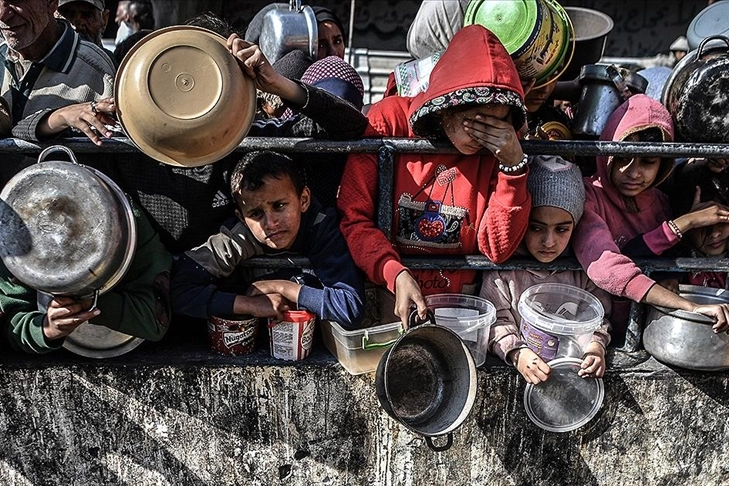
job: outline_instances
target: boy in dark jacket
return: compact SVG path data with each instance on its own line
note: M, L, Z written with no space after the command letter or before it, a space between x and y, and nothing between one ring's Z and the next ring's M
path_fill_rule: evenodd
M215 315L252 315L256 317L275 317L292 308L307 309L323 319L333 320L349 328L357 327L362 317L364 306L364 283L351 257L344 239L339 230L337 215L333 209L324 209L311 195L294 164L287 156L269 151L258 151L247 154L237 165L231 177L231 190L236 200L236 219L222 226L220 233L211 236L204 244L186 252L175 265L172 280L173 310L178 313L203 318ZM302 273L302 269L279 269L239 268L240 263L252 256L295 255L309 257L313 273Z

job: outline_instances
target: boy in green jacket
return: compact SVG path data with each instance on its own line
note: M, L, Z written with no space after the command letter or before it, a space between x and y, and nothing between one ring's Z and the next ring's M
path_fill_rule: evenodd
M8 270L4 264L0 264L0 321L4 327L4 334L12 348L38 354L50 352L61 347L66 337L85 321L137 337L153 341L161 340L168 328L171 314L169 294L169 278L172 261L170 253L162 245L158 235L142 211L132 203L137 232L137 243L132 263L121 281L111 289L98 297L97 307L90 312L91 300L77 301L68 297L55 296L48 305L46 313L38 310L38 295L37 291L19 282Z

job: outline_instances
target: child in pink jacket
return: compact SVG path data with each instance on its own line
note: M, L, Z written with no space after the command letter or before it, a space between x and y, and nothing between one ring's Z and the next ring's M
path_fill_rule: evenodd
M592 176L585 178L586 199L584 215L574 232L573 247L578 259L590 278L601 288L613 294L613 315L614 337L624 339L630 301L640 302L701 313L713 317L716 321L714 332L727 330L729 318L729 305L697 305L661 286L641 271L623 249L641 247L658 256L677 243L691 229L729 221L729 212L716 207L694 212L672 220L668 198L656 186L670 174L675 163L672 158L629 156L598 156L596 160L597 172ZM601 136L601 140L640 142L669 142L673 140L673 126L670 114L659 102L645 95L639 94L631 97L613 112Z

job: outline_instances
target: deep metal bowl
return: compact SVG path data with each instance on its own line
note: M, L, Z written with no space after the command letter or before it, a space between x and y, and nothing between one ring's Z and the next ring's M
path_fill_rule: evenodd
M247 133L254 119L256 103L255 82L243 73L236 59L227 48L226 39L212 31L192 26L171 26L151 33L138 42L123 59L115 79L116 114L125 133L143 153L159 161L173 166L194 167L216 162L235 150Z
M8 181L0 194L0 222L4 230L0 233L0 255L9 271L27 286L46 293L79 297L105 293L121 280L131 263L136 245L137 231L131 206L125 195L111 179L94 169L76 163L72 152L64 146L53 146L44 150L39 157L39 163L25 168ZM45 157L58 150L67 153L74 162L58 161L45 161Z
M646 324L643 335L643 343L646 350L659 361L687 369L711 371L729 368L729 335L725 332L717 334L712 331L713 320L701 314L680 310L673 310L661 307L651 307L646 317ZM700 304L718 304L729 303L729 291L725 290L699 286L683 285L680 288L680 295L690 301Z

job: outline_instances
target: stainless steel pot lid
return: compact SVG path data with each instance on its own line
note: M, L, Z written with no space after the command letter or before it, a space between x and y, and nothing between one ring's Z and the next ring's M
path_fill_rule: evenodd
M127 353L139 346L145 340L141 338L128 335L111 329L99 324L92 324L88 322L83 322L74 332L67 336L62 346L69 351L75 354L86 357L99 359L116 357Z
M524 394L524 405L528 416L538 427L551 432L567 432L575 430L589 422L601 408L604 397L604 386L602 378L582 378L578 374L582 360L575 358L559 358L548 363L552 370L549 380L538 385L527 384Z

